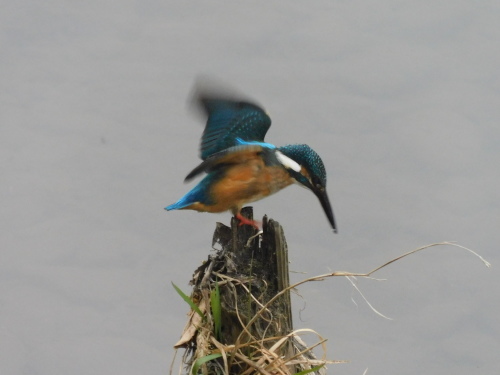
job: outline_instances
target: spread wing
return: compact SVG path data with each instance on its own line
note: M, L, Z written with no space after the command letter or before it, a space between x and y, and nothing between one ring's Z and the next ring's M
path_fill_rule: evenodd
M206 160L211 156L224 150L241 144L236 138L245 141L263 142L265 135L271 125L271 120L264 110L257 105L246 101L242 101L234 100L214 95L199 93L195 99L203 109L208 118L201 140L200 153L201 160Z

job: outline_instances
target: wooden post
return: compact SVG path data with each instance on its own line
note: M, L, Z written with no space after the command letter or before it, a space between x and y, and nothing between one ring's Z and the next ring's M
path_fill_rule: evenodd
M195 271L191 283L194 287L192 298L206 317L201 318L200 314L193 312L182 337L175 347L188 347L187 353L191 353L191 358L184 358L187 367L200 366L198 372L205 374L264 374L279 373L292 374L296 372L296 365L287 363L284 359L293 357L298 351L293 337L286 337L293 331L290 295L288 290L268 306L267 302L289 286L288 251L282 228L277 221L263 217L263 233L259 236L256 229L248 225L239 226L235 217L231 222L231 228L217 222L211 247L218 246L215 255L209 256L207 261ZM217 331L217 308L213 306L214 289L220 292L220 332ZM253 220L252 207L245 207L241 212L243 216ZM199 360L215 353L215 357L208 361Z

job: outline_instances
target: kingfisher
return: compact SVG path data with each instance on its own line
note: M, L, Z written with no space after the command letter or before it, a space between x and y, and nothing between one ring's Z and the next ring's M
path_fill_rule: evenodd
M295 144L278 147L264 141L265 136L271 125L271 119L266 111L252 101L235 98L231 95L207 91L198 91L194 97L194 101L201 109L207 120L201 139L200 152L201 163L186 176L185 183L203 173L207 174L196 186L175 203L165 207L166 211L185 209L215 213L229 211L239 220L239 225L251 225L259 229L258 222L242 217L240 210L245 204L262 199L294 183L306 188L313 192L318 199L334 232L338 232L326 189L326 171L320 156L306 144Z

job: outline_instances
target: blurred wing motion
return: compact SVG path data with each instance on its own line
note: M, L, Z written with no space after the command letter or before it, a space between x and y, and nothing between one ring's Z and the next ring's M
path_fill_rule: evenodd
M264 110L257 105L246 101L238 101L212 95L201 92L194 98L204 111L207 117L207 122L201 139L200 154L201 159L205 160L214 154L234 146L239 145L238 138L244 141L250 141L263 142L265 136L271 125L271 120Z
M287 145L279 148L263 141L271 125L271 119L261 107L236 95L231 95L226 90L200 89L199 84L193 101L203 112L206 119L206 125L201 139L200 154L202 162L187 175L185 182L205 172L206 176L177 202L166 207L166 210L190 209L202 212L221 212L230 210L242 224L249 224L258 227L257 223L243 217L240 212L243 205L262 199L294 183L310 189L318 198L332 228L336 231L336 224L326 190L326 172L322 161L318 154L305 144Z

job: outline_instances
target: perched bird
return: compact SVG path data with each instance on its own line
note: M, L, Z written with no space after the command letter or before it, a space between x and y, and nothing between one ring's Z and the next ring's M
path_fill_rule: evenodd
M202 173L207 174L195 187L175 203L165 207L166 210L189 209L204 212L222 212L230 210L239 221L240 225L247 224L258 227L257 223L242 216L240 211L244 204L262 199L294 183L298 184L312 191L318 198L333 230L337 231L333 213L326 190L326 173L324 165L318 154L306 144L297 144L278 147L264 142L264 137L271 124L271 120L267 113L257 105L245 100L237 100L230 96L209 92L198 92L194 101L200 106L207 118L206 126L201 139L200 156L203 162L191 171L185 179L185 183Z

